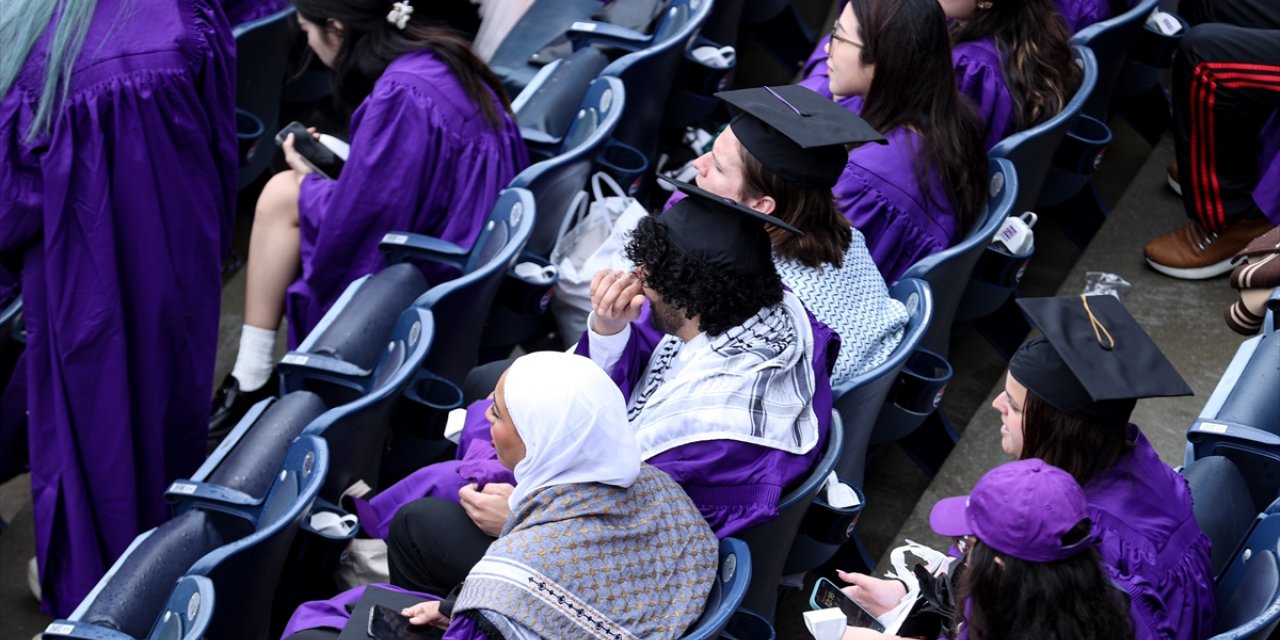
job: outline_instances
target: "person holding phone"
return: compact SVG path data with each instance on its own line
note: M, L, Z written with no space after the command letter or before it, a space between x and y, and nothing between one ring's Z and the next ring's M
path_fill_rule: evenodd
M1068 472L1084 490L1107 576L1130 595L1138 637L1189 640L1211 636L1216 610L1210 540L1196 524L1187 481L1166 464L1130 418L1139 398L1189 395L1190 389L1148 335L1116 298L1103 295L1022 299L1018 303L1044 335L1024 343L1011 360L1004 391L992 403L1001 416L1001 447L1017 459L1039 458Z
M453 597L445 602L430 598L401 611L411 625L439 627L447 639L628 637L662 639L680 638L701 613L716 575L718 541L692 501L668 475L644 462L621 392L606 373L588 358L548 350L519 357L499 380L487 416L499 462L514 473L517 483L508 500L512 510L499 535ZM283 637L297 639L335 637L344 603L360 597L355 589L330 601L304 604L291 618ZM348 623L382 628L396 625L372 618Z
M1036 458L1003 464L983 475L969 496L947 498L936 503L930 515L930 526L940 535L958 538L965 557L953 568L955 592L954 614L945 634L958 640L994 640L1008 638L1126 640L1135 636L1124 592L1111 583L1103 569L1093 534L1086 495L1071 475ZM902 582L876 579L860 574L840 574L850 585L842 590L872 615L883 615L897 605L906 592ZM847 640L892 637L874 629L873 621L863 621L868 626L848 627L843 637Z
M263 189L257 204L248 256L244 324L235 366L214 399L209 426L216 435L229 431L248 408L274 391L268 383L273 367L277 328L287 309L291 345L303 338L353 280L385 266L377 245L385 233L398 230L427 234L466 248L472 245L500 192L527 163L527 152L500 81L473 53L465 34L475 32L476 12L467 0L402 1L372 0L293 0L311 51L335 73L335 99L350 117L350 153L339 178L331 180L316 174L295 150L292 137L283 146L290 169L274 176ZM443 269L426 274L432 282L446 279L450 274Z

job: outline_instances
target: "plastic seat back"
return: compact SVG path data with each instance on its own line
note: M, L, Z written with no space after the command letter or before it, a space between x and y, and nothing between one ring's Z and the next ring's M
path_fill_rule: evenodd
M890 289L890 295L904 305L908 313L908 321L904 328L903 337L886 361L833 390L834 408L840 415L845 430L844 447L837 468L838 475L844 481L859 486L863 484L868 447L879 416L909 356L915 352L932 321L934 310L932 292L927 282L913 278L903 278Z
M1194 461L1183 469L1182 474L1186 479L1193 497L1195 517L1200 529L1213 541L1211 559L1214 575L1219 576L1230 561L1236 544L1243 538L1261 509L1251 497L1246 481L1234 463L1222 456L1211 456Z
M242 539L220 547L197 561L188 573L207 576L214 584L220 604L210 624L207 636L210 640L237 639L255 640L266 637L274 596L291 546L304 518L311 510L328 470L328 449L321 438L303 435L291 447L259 518L256 531Z
M463 274L458 278L434 286L415 301L414 306L430 310L435 320L435 333L448 338L434 341L424 367L460 388L466 374L477 363L480 341L488 315L499 286L530 237L536 215L534 197L527 189L505 189L500 195L489 217L471 250L457 257ZM403 257L410 258L417 257L417 253L410 249Z
M1216 640L1256 639L1261 640L1270 638L1280 623L1280 515L1265 515L1260 517L1246 540L1241 544L1217 587L1217 617L1215 621Z
M1280 387L1280 287L1269 296L1261 334L1242 343L1198 417L1187 432L1188 445L1186 463L1209 456L1226 456L1237 466L1244 477L1255 504L1268 504L1280 491L1280 402L1276 402L1275 390Z
M704 610L700 617L683 636L683 640L713 640L718 638L734 613L742 603L751 580L752 568L750 551L746 543L735 538L728 537L720 540L718 571Z
M671 81L684 58L685 51L711 12L713 0L671 0L647 45L643 48L618 58L602 71L600 75L613 76L622 80L628 97L622 118L614 135L617 140L640 151L652 167L657 148L658 136L672 86Z
M610 77L600 77L591 81L572 122L559 145L557 155L529 166L511 181L510 186L528 189L533 195L538 210L532 233L524 252L547 259L562 231L570 206L589 179L596 157L600 153L618 125L627 99L621 79Z
M243 130L242 120L261 126L256 140L241 139L242 159L237 188L243 188L257 179L268 166L275 152L274 135L280 128L279 111L292 39L290 22L295 10L290 6L280 11L255 21L234 26L232 30L236 41L237 59L237 82L236 105L238 113L238 128Z
M202 576L185 576L175 585L163 612L148 636L148 640L199 640L205 637L216 605L215 593L212 581Z
M948 354L952 324L963 294L979 256L987 248L999 227L1016 209L1017 196L1022 190L1022 169L1015 170L1016 162L999 157L989 159L990 177L987 210L965 238L952 247L921 259L904 274L903 278L915 278L928 282L933 298L933 317L926 333L919 346L944 357Z
M358 481L362 481L372 489L378 489L382 459L392 432L392 416L399 398L421 372L435 335L433 315L423 308L409 308L402 313L391 338L384 350L385 379L364 396L352 402L326 412L308 425L302 434L324 438L329 450L329 469L319 496L330 504L339 504L342 493Z
M1081 84L1075 95L1058 114L1035 126L1007 137L987 152L990 158L1007 158L1016 168L1018 176L1018 185L1011 212L1016 214L1035 209L1045 180L1053 166L1058 148L1077 116L1081 113L1097 82L1098 76L1097 64L1092 51L1086 48L1075 46L1074 58L1083 71Z
M772 621L778 598L778 584L794 540L805 515L830 474L835 468L843 448L844 431L839 414L833 413L823 454L800 485L783 496L778 505L779 516L774 520L743 532L738 536L750 547L752 568L750 584L742 606Z
M1159 5L1159 0L1139 0L1134 7L1119 15L1091 25L1079 31L1070 39L1073 45L1089 48L1095 55L1098 68L1098 81L1086 102L1083 112L1104 122L1108 119L1113 92L1129 57L1129 52L1135 43L1148 15Z

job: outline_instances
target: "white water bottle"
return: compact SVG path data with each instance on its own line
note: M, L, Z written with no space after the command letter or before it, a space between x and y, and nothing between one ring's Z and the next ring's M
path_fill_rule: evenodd
M1011 255L1018 256L1030 255L1034 248L1034 234L1032 229L1038 220L1038 215L1028 210L1019 216L1010 216L996 233L992 243L1000 245Z

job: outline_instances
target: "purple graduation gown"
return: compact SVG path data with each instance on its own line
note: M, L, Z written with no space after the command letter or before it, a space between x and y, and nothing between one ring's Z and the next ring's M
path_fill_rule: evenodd
M1120 459L1116 465L1084 486L1095 534L1100 537L1098 548L1110 578L1129 594L1138 638L1172 638L1192 640L1212 635L1216 608L1212 567L1210 561L1211 541L1201 531L1194 518L1191 495L1186 480L1161 461L1149 442L1134 424L1127 427L1135 447Z
M729 536L777 517L777 504L784 491L812 468L824 448L832 410L829 374L839 348L839 339L834 332L809 314L815 342L814 367L815 375L814 410L819 422L819 444L811 451L801 456L749 443L726 440L700 442L676 447L646 460L666 473L684 488L719 537ZM404 504L428 496L458 501L458 490L470 483L504 482L514 484L514 476L498 462L484 414L492 400L482 400L469 405L456 460L424 467L367 501L356 500L357 512L362 526L369 535L385 539L396 511ZM640 320L634 323L626 350L610 374L627 398L639 381L661 334L648 323L648 304ZM583 338L577 348L577 354L589 357L588 339Z
M1109 0L1055 0L1055 5L1067 28L1068 36L1072 35L1093 24L1114 17ZM1132 2L1126 1L1125 6L1131 6Z
M886 282L895 284L908 269L922 258L950 247L960 236L959 223L942 184L934 172L930 171L930 193L927 199L917 181L913 161L918 154L919 142L918 135L906 128L899 128L885 133L888 145L867 144L854 148L849 154L848 163L833 191L837 208L865 237L868 248Z
M44 612L57 617L69 614L137 534L163 522L170 514L161 494L169 482L193 472L204 456L221 292L220 259L230 237L237 171L234 114L234 53L229 28L219 8L197 0L166 2L100 0L74 70L65 107L54 117L51 133L24 138L35 111L51 34L46 30L0 108L0 264L20 264L28 338L25 357L36 550L41 569Z
M295 634L308 629L320 628L343 629L351 615L347 607L355 605L363 595L366 586L359 586L343 592L327 600L305 602L296 609L289 620L280 638L285 639ZM485 636L471 619L466 617L459 617L452 621L443 636L444 640L485 640ZM420 596L423 601L442 600L437 596L411 591L388 584L379 584L374 586L403 593Z
M230 25L234 26L257 20L282 10L289 5L288 0L221 0L223 11Z
M1262 146L1259 157L1260 179L1253 193L1254 201L1273 224L1280 225L1280 111L1276 111L1264 126L1261 133Z
M310 331L353 279L381 270L385 264L377 245L385 232L410 231L442 239L466 248L471 246L503 187L527 164L527 152L516 122L507 114L497 128L490 126L477 106L470 101L448 66L429 51L407 53L390 63L373 90L352 116L350 157L337 181L311 174L302 181L299 202L302 268L300 278L289 287L287 298L290 340L293 345ZM438 271L436 281L446 276Z
M1000 55L993 39L985 39L965 42L954 46L951 52L958 89L975 106L982 121L985 149L989 150L1006 137L1019 130L1017 109L1002 72ZM799 84L830 98L829 75L826 60L825 45L829 40L829 36L820 43L804 66ZM860 96L847 96L837 102L855 113L860 113L863 101Z

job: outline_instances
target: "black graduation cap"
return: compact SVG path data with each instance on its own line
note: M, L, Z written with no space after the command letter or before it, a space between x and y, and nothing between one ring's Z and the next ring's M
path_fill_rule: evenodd
M853 112L813 91L797 84L720 92L715 95L742 111L731 121L731 128L741 142L765 167L791 181L808 186L833 187L847 163L847 152L844 145L868 142L888 143L884 137Z
M1027 341L1010 361L1010 374L1045 402L1071 416L1099 424L1124 425L1139 398L1191 395L1192 391L1156 345L1118 299L1110 295L1082 296L1019 299L1018 304L1040 329L1044 337Z
M797 235L805 235L800 230L774 217L758 212L731 199L719 196L686 182L659 177L688 196L657 217L655 221L667 227L669 239L685 254L711 265L723 267L742 275L761 273L773 268L771 244L765 225L770 225Z

